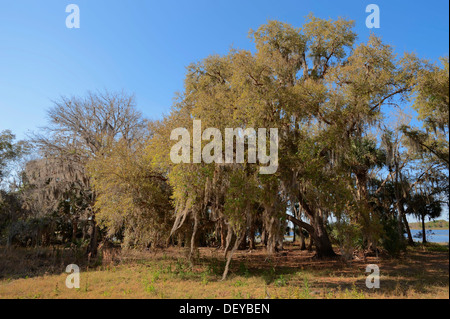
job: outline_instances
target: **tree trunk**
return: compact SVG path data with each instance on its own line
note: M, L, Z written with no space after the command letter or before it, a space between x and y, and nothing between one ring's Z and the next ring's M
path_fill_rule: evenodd
M261 234L261 242L265 248L267 245L267 233L265 229L266 228L264 228Z
M317 229L318 233L314 237L314 241L316 249L316 253L318 258L329 257L335 257L336 255L333 249L327 233L321 229L324 227L318 227Z
M181 233L178 233L177 235L177 239L176 244L178 248L181 248L182 246L183 241Z
M301 228L299 229L300 243L300 249L303 251L307 249L306 246L305 236L303 232L303 229Z
M295 245L296 239L296 225L294 225L292 230L293 232L293 242Z
M240 247L239 245L238 250L246 250L247 248L247 235L245 231L244 232L244 237L240 244Z
M91 227L90 240L88 253L89 253L91 258L93 258L97 256L98 246L98 231L95 217L95 213L93 216L92 214L92 219L91 223L92 223Z
M327 233L323 224L323 219L319 216L317 216L315 223L312 225L307 224L293 217L288 215L288 220L289 220L300 227L303 228L309 232L311 238L314 242L316 250L316 254L318 258L331 257L335 257L336 255L333 249Z
M310 234L309 241L308 245L307 250L311 252L312 250L313 252L313 244L314 242L312 237Z
M230 247L232 241L233 233L231 226L227 225L228 227L227 231L226 242L224 252L224 257L226 258L229 251Z
M316 253L318 258L329 257L335 257L336 255L333 249L324 225L323 219L319 212L312 209L308 204L303 193L299 189L298 193L298 197L299 203L311 222L311 226L303 222L299 226L304 228L309 232L310 236L314 241L316 249ZM307 225L310 227L305 227Z
M398 214L398 229L399 235L401 240L404 240L403 225L403 219L405 215L404 208L402 202L402 201L397 195L397 203L396 203Z
M198 227L198 217L195 213L194 216L194 227L191 238L190 243L190 249L189 256L188 258L191 265L191 267L194 263L194 253L197 246L196 243L196 238Z
M423 214L422 216L422 232L423 240L423 244L426 244L427 243L426 234L425 220L425 216Z
M245 231L243 234L239 235L236 236L236 240L233 248L228 256L224 272L222 277L222 281L226 280L229 270L229 268L232 258L233 255L240 245L242 241L245 237Z
M409 225L408 221L407 220L406 215L403 215L403 219L405 227L406 227L408 238L408 245L413 246L414 246L414 242Z
M73 232L72 235L72 241L74 244L76 240L76 236L78 231L78 217L77 217L73 219L72 232Z
M360 211L360 213L357 217L357 220L362 227L363 243L367 243L367 248L372 249L374 245L373 241L373 237L370 218L371 214L371 210L370 206L368 202L368 192L367 188L368 174L368 169L361 169L356 175L357 193L358 199L363 208Z
M395 171L396 169L395 178L395 185L394 190L396 199L396 203L398 215L398 229L400 240L403 241L404 239L403 229L402 225L403 221L403 216L405 216L406 215L404 210L403 201L403 197L400 193L401 191L399 188L399 183L401 179L400 176L399 168L399 164L397 160L396 159L395 166Z
M226 239L225 224L222 220L220 223L220 231L221 243L220 247L221 249L225 249L226 247Z
M250 250L254 250L256 249L255 236L255 227L252 223L252 225L249 232L249 248Z

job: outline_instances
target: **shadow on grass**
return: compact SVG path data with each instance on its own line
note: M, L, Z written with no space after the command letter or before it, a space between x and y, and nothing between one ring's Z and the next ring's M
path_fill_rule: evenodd
M266 284L280 287L287 286L296 288L321 289L342 290L370 292L366 285L366 279L369 274L365 272L368 264L377 264L380 268L382 294L400 296L405 296L412 290L418 293L432 293L435 287L449 287L449 257L448 246L436 245L428 245L424 247L418 245L398 258L383 258L369 257L364 260L355 260L349 263L345 262L338 258L326 259L315 259L313 253L292 248L268 258L262 250L255 253L239 252L233 260L230 269L229 280L239 277L250 278L262 278ZM223 258L203 258L200 262L204 264L221 265L220 267L214 267L216 276L220 276L224 265Z
M47 275L61 274L65 272L67 266L71 264L75 264L79 266L81 270L98 267L102 262L102 256L101 251L97 257L92 259L87 257L85 251L75 248L50 247L26 248L10 248L0 247L0 280L7 279L29 278Z

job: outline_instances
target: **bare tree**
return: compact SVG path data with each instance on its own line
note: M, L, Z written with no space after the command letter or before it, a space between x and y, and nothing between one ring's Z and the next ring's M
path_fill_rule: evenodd
M144 136L146 121L136 108L134 96L121 92L116 93L106 92L93 93L89 92L85 97L61 97L48 112L49 125L42 129L42 133L33 136L32 140L39 150L43 160L35 162L36 167L51 181L47 186L53 186L42 192L54 195L50 197L54 202L65 200L64 196L69 188L76 186L82 194L86 194L88 203L87 208L91 225L89 252L94 257L97 251L98 228L96 222L94 205L96 197L90 186L89 177L85 169L86 165L89 161L102 156L119 140L132 141Z

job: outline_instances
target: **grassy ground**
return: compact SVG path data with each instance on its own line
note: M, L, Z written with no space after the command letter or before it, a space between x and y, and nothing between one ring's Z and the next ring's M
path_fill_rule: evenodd
M2 248L0 255L0 298L141 298L202 299L291 298L307 299L312 298L449 298L449 255L448 246L430 245L415 247L397 259L371 257L346 263L338 259L328 260L318 260L313 257L313 253L299 250L297 246L288 246L287 250L269 259L262 250L239 252L234 260L228 281L220 281L224 264L222 252L212 249L199 249L199 263L192 268L186 263L183 251L174 248L163 252L131 252L112 254L104 254L101 266L98 261L91 261L89 268L83 258L72 251L48 250L31 251L27 250L17 250L6 252ZM78 263L82 269L80 289L67 289L65 283L67 274L63 273L68 263ZM365 269L368 264L378 264L381 272L381 289L370 290L365 286L366 276Z

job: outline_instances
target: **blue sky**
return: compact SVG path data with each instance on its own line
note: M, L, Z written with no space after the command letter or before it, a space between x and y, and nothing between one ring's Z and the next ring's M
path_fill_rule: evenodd
M62 95L81 95L90 90L124 90L135 93L139 107L147 117L156 119L169 112L175 92L182 90L186 66L209 55L226 53L230 47L252 49L253 45L247 37L250 28L256 28L270 19L278 19L300 27L310 11L320 18L335 18L342 16L355 20L359 41L365 41L371 31L365 25L367 14L364 10L368 4L375 3L381 8L381 28L372 31L394 46L397 52L414 51L421 57L433 60L448 54L449 40L448 0L429 0L425 2L401 1L360 0L346 1L307 1L303 0L255 1L205 1L94 0L40 0L20 0L10 1L0 0L0 130L10 129L20 138L24 138L28 131L34 131L46 123L46 110L52 105L52 101ZM72 2L80 7L81 29L67 29L65 23L67 15L64 8Z

